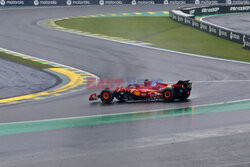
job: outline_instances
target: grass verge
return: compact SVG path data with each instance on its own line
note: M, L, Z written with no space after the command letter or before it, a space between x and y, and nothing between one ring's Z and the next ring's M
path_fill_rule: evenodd
M29 66L42 69L52 68L56 68L54 67L53 66L40 63L33 60L27 59L28 58L19 57L14 55L1 52L0 53L0 58L6 59L12 61L23 64Z
M57 21L56 24L63 27L71 29L79 30L84 32L88 32L106 35L116 37L120 37L133 40L151 43L156 47L180 51L185 52L218 57L222 58L231 59L250 62L250 51L243 49L242 45L217 37L211 35L188 26L183 25L179 23L173 21L168 17L144 17L139 16L135 17L121 17L89 18L75 18Z

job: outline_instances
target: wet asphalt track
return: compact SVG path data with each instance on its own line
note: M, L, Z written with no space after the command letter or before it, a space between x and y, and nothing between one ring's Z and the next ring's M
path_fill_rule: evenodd
M27 94L37 93L55 86L56 85L61 82L59 78L46 72L42 70L38 70L37 68L33 68L29 67L4 59L0 59L0 99L19 96Z
M203 20L218 25L228 28L237 32L239 32L250 35L250 14L248 13L240 13L238 14L234 14L220 15L209 17L204 18ZM245 24L242 24L243 23Z
M166 6L154 5L156 6L91 6L79 8L22 9L1 11L0 42L1 47L74 67L94 73L104 79L109 78L123 78L127 77L150 78L162 78L166 81L176 81L180 79L189 79L193 81L206 81L195 83L190 100L186 102L168 103L138 103L103 105L99 103L88 103L88 96L94 90L88 90L41 101L2 107L0 109L0 122L6 122L23 121L100 114L104 114L183 107L196 105L230 101L250 98L250 86L248 81L237 81L241 80L250 80L250 65L193 57L185 55L155 50L86 37L60 32L38 26L37 21L56 17L140 11L157 11L166 10ZM250 121L250 114L248 110L169 118L94 126L6 136L0 137L0 166L139 166L184 166L215 166L247 162L250 154L247 140L250 136L246 134L242 137L235 136L197 140L192 140L188 142L174 143L129 148L136 142L147 140L154 144L153 137L161 135L189 132L210 128L214 128L247 123ZM219 82L224 80L235 80L235 82Z

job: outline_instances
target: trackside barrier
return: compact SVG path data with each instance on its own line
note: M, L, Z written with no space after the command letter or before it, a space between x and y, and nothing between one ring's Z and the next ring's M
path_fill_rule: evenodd
M84 5L115 5L130 4L134 5L153 4L163 4L167 5L171 4L176 5L195 4L200 5L210 5L223 4L227 3L228 4L250 4L250 0L0 0L0 6L63 6Z
M84 5L115 5L130 4L134 5L153 4L166 4L164 5L172 4L177 5L194 4L213 5L213 4L226 3L226 1L226 0L4 0L0 0L0 6L63 6ZM250 0L227 0L228 1L230 1L230 3L250 3Z
M179 10L172 10L169 12L170 16L170 18L174 20L183 24L188 25L200 30L211 34L231 41L239 43L244 45L244 48L249 49L250 49L250 36L246 34L241 33L229 30L230 29L223 28L219 26L212 25L208 23L205 23L199 20L195 20L195 16L199 15L216 14L229 13L250 12L250 5L232 5L228 6L224 5L219 5L217 6L207 6L199 7L183 8Z
M206 5L227 4L250 4L250 0L0 0L0 6L63 6L84 5L115 5L130 4L135 5L140 4L138 5L149 4L163 4L167 5L171 4L176 5L195 4L200 5Z
M245 50L246 49L250 49L250 38L245 38L244 45Z
M12 6L16 7L27 6L69 6L78 5L76 6L83 5L116 5L129 4L136 5L159 4L170 5L168 4L176 5L195 4L200 6L203 5L215 5L213 6L208 6L187 8L183 8L179 10L174 10L170 11L170 17L174 20L184 24L189 25L193 27L209 33L238 43L244 44L244 48L250 49L249 43L250 39L250 36L240 33L232 31L219 27L207 24L200 21L195 20L195 16L198 15L216 14L223 13L250 12L250 0L0 0L0 6L5 7L5 6L9 7ZM218 4L235 4L233 5L220 5Z

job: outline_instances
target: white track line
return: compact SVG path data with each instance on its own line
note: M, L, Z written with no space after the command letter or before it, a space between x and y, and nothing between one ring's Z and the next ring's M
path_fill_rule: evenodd
M237 82L250 82L250 80L215 80L213 81L191 81L194 83L224 83Z
M17 123L29 123L41 121L47 121L64 120L70 119L85 118L97 117L110 116L115 116L119 115L134 114L141 113L154 112L168 110L173 110L181 108L181 107L177 108L173 108L161 109L150 110L142 111L126 112L110 114L99 114L93 115L81 116L69 117L65 117L50 119L37 120L27 121L20 121L4 123L0 123L0 125L5 125ZM203 107L217 105L230 104L240 102L245 102L250 101L250 99L244 99L240 100L224 102L221 102L209 104L196 105L192 106L185 106L188 107Z
M93 76L97 78L100 78L94 74L90 73L86 71L85 71L72 67L58 63L48 60L42 59L32 56L18 52L10 50L3 48L0 47L1 50L4 50L8 52L12 52L12 53L20 55L25 56L32 58L36 58L37 60L46 61L50 62L57 65L67 67L75 70L80 71Z
M137 46L152 49L162 51L175 53L190 56L197 57L207 59L217 60L220 61L224 61L236 63L245 64L250 64L250 62L245 62L241 61L233 60L226 59L213 57L207 56L196 54L188 53L177 51L166 49L159 48L148 46L139 45L135 44L127 43L120 41L113 40L109 39L101 38L102 37L89 36L81 33L74 33L76 34L89 37L101 39L107 40L115 42L122 43L129 45ZM86 6L52 6L48 7L44 6L30 7L20 8L13 8L1 9L0 7L0 10L7 10L12 9L10 10L21 9L28 9L45 8L61 8L74 7L78 8L82 7L83 8L88 6L88 5ZM64 32L72 33L74 32L65 31ZM55 30L61 31L62 30L54 29ZM216 26L218 26L217 24ZM225 28L224 26L223 28Z
M123 43L129 45L130 45L152 49L160 51L174 53L184 55L201 58L206 59L214 60L219 61L223 61L235 63L244 64L250 65L250 63L248 62L246 62L234 60L225 59L213 57L200 55L196 54L187 53L176 51L165 49L148 46L138 45L129 43L125 43L120 41L116 41L108 39L93 36L87 36L89 37L94 38L111 41L114 42ZM89 117L100 116L115 115L119 115L131 113L148 112L160 111L158 110L141 111L131 112L120 113L112 114L95 115L85 116L71 117L65 118L49 119L43 120L27 121L19 122L1 123L0 124L8 124L15 123L32 122L40 121L55 120L64 119L68 119L72 118L72 119L76 118ZM201 105L191 106L194 107L205 106L209 106L219 104L223 104L226 102L221 102L217 103ZM250 99L241 99L243 100L238 100L241 101L250 101ZM74 33L76 34L84 36L86 36L88 35L78 33ZM166 110L177 109L175 108L172 108L168 109L161 109L159 110ZM225 103L233 103L237 101L235 101L229 101ZM72 33L74 32L65 31L65 32ZM59 31L61 30L55 29L53 30L57 30ZM200 82L202 82L201 80Z
M160 51L173 53L178 54L189 56L201 58L206 59L214 60L218 61L222 61L234 63L245 64L250 65L250 62L246 62L235 60L226 59L214 57L201 55L197 54L188 53L177 51L167 49L159 48L158 48L151 46L137 44L129 43L122 41L110 39L94 36L89 35L82 33L70 31L65 30L57 29L50 27L48 27L53 29L53 30L75 34L87 37L99 39L104 40L120 43L129 45L141 47L149 49L157 50ZM46 20L40 20L42 21L38 21L37 24L38 25L42 26L41 23L42 22Z
M130 45L142 47L152 49L161 51L175 53L190 56L201 58L215 60L221 61L225 61L235 63L246 64L250 64L250 62L245 62L241 61L233 60L226 59L213 57L207 56L196 54L188 53L177 51L166 49L158 48L150 46L139 45L137 44L127 43L123 41L119 41L110 39L100 38L102 37L91 36L84 34L75 32L71 32L62 30L55 29L53 30L61 31L65 32L72 33L80 35L89 37L94 38L116 42L125 44ZM43 6L39 7L34 7L20 8L16 8L0 9L1 10L6 10L13 9L11 10L20 9L27 9L44 8L58 8L75 7L88 7L86 6L58 6L50 7ZM40 22L39 20L37 24L39 25L39 21ZM225 28L224 26L223 28Z
M232 60L220 58L207 56L195 54L190 53L186 53L178 51L171 50L159 48L149 46L145 46L139 45L141 48L142 47L150 49L158 50L161 51L174 53L184 55L195 57L206 59L214 60L218 61L222 61L234 63L245 64L250 65L250 62L245 62L236 60ZM132 45L131 43L130 45ZM135 45L137 46L138 46L138 45Z
M225 29L229 31L231 31L235 32L236 31L225 27L223 27L223 26L212 23L202 20L209 17L220 16L218 15L213 15L211 16L205 16L200 18L200 22L201 21L208 24L219 27ZM225 15L231 15L229 14L222 14Z
M36 58L37 60L46 61L50 62L57 65L62 66L73 69L79 71L83 72L96 78L96 82L100 79L97 75L90 73L86 71L81 70L76 68L65 65L51 61L43 59L41 59L36 57L21 53L13 51L3 48L0 47L1 50L5 50L5 51L20 55L32 58ZM55 96L49 96L43 99L33 99L32 101L45 100L52 98L55 98ZM66 95L71 94L76 92L74 92L65 92L60 94L62 97L62 95ZM86 89L86 87L82 88L81 88L76 91L77 92L80 91L82 91ZM1 106L5 106L12 105L14 104L1 104ZM26 102L16 103L18 104L30 102L31 101L28 101Z

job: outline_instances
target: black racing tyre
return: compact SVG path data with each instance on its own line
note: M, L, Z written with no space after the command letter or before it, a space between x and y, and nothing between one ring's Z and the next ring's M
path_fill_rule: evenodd
M182 94L181 99L181 100L185 100L189 97L191 92L190 91L189 89L187 92L186 90L186 92Z
M122 95L119 94L115 96L119 103L120 102L121 103L126 102L126 101Z
M100 95L100 98L102 102L108 104L106 103L111 103L112 102L114 98L113 93L111 90L103 90Z
M162 97L163 101L167 102L175 100L174 99L174 94L173 89L169 88L165 88L167 89L164 89L162 93Z

